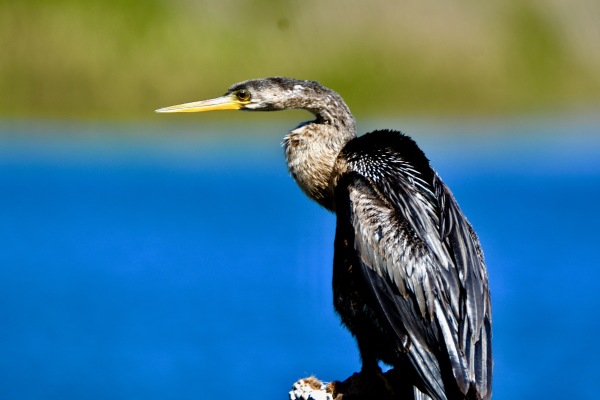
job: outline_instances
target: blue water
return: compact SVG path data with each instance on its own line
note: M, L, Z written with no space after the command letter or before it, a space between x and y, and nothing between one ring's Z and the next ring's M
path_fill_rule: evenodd
M257 132L284 132L292 123L258 126L255 134L236 135L249 127L201 123L197 118L190 126L101 126L5 123L0 128L0 399L194 399L285 398L292 382L311 373L325 380L343 379L361 367L354 342L333 313L330 287L334 217L305 198L287 174L278 137ZM479 234L485 250L492 290L495 364L494 399L597 399L600 322L600 123L573 120L553 121L480 122L377 124L383 126L403 126L419 142L453 192Z

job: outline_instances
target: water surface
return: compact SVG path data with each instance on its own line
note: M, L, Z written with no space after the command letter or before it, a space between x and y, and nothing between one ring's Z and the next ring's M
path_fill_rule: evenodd
M242 137L236 134L246 126L86 126L6 123L0 129L0 356L0 399L117 399L284 398L295 379L314 373L324 380L342 379L361 368L354 342L333 313L330 287L334 217L304 197L286 172L279 138L257 132L285 132L286 126L266 126ZM594 384L600 378L598 338L600 334L599 267L600 125L594 121L542 121L487 124L458 122L432 125L417 122L405 124L450 187L479 234L485 250L493 297L495 370L494 398L596 399Z

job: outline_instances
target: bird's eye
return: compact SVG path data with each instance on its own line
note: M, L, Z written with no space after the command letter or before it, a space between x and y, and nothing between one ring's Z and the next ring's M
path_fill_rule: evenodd
M241 89L236 92L236 96L238 100L243 101L245 102L250 100L251 96L250 92L249 91L245 89Z

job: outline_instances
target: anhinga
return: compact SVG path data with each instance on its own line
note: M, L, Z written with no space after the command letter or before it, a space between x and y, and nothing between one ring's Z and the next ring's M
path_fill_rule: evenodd
M415 398L450 399L489 399L491 395L492 365L491 338L491 309L487 273L481 248L475 232L461 211L450 191L430 165L424 154L412 139L397 131L379 130L357 137L354 117L340 95L316 82L277 77L235 83L222 97L159 109L158 112L198 112L218 110L271 111L302 108L314 114L315 120L302 123L285 137L284 146L289 171L306 195L337 215L333 272L334 306L344 324L356 338L362 359L362 375L380 375L379 360L401 371L399 377Z

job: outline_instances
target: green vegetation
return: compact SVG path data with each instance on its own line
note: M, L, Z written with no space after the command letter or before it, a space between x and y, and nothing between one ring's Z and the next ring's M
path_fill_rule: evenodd
M383 115L430 114L508 114L600 106L600 3L594 0L555 1L511 0L445 2L416 0L397 2L382 0L289 1L99 0L0 0L0 117L143 118L157 107L221 94L231 83L254 77L281 75L317 80L341 93L355 112Z

